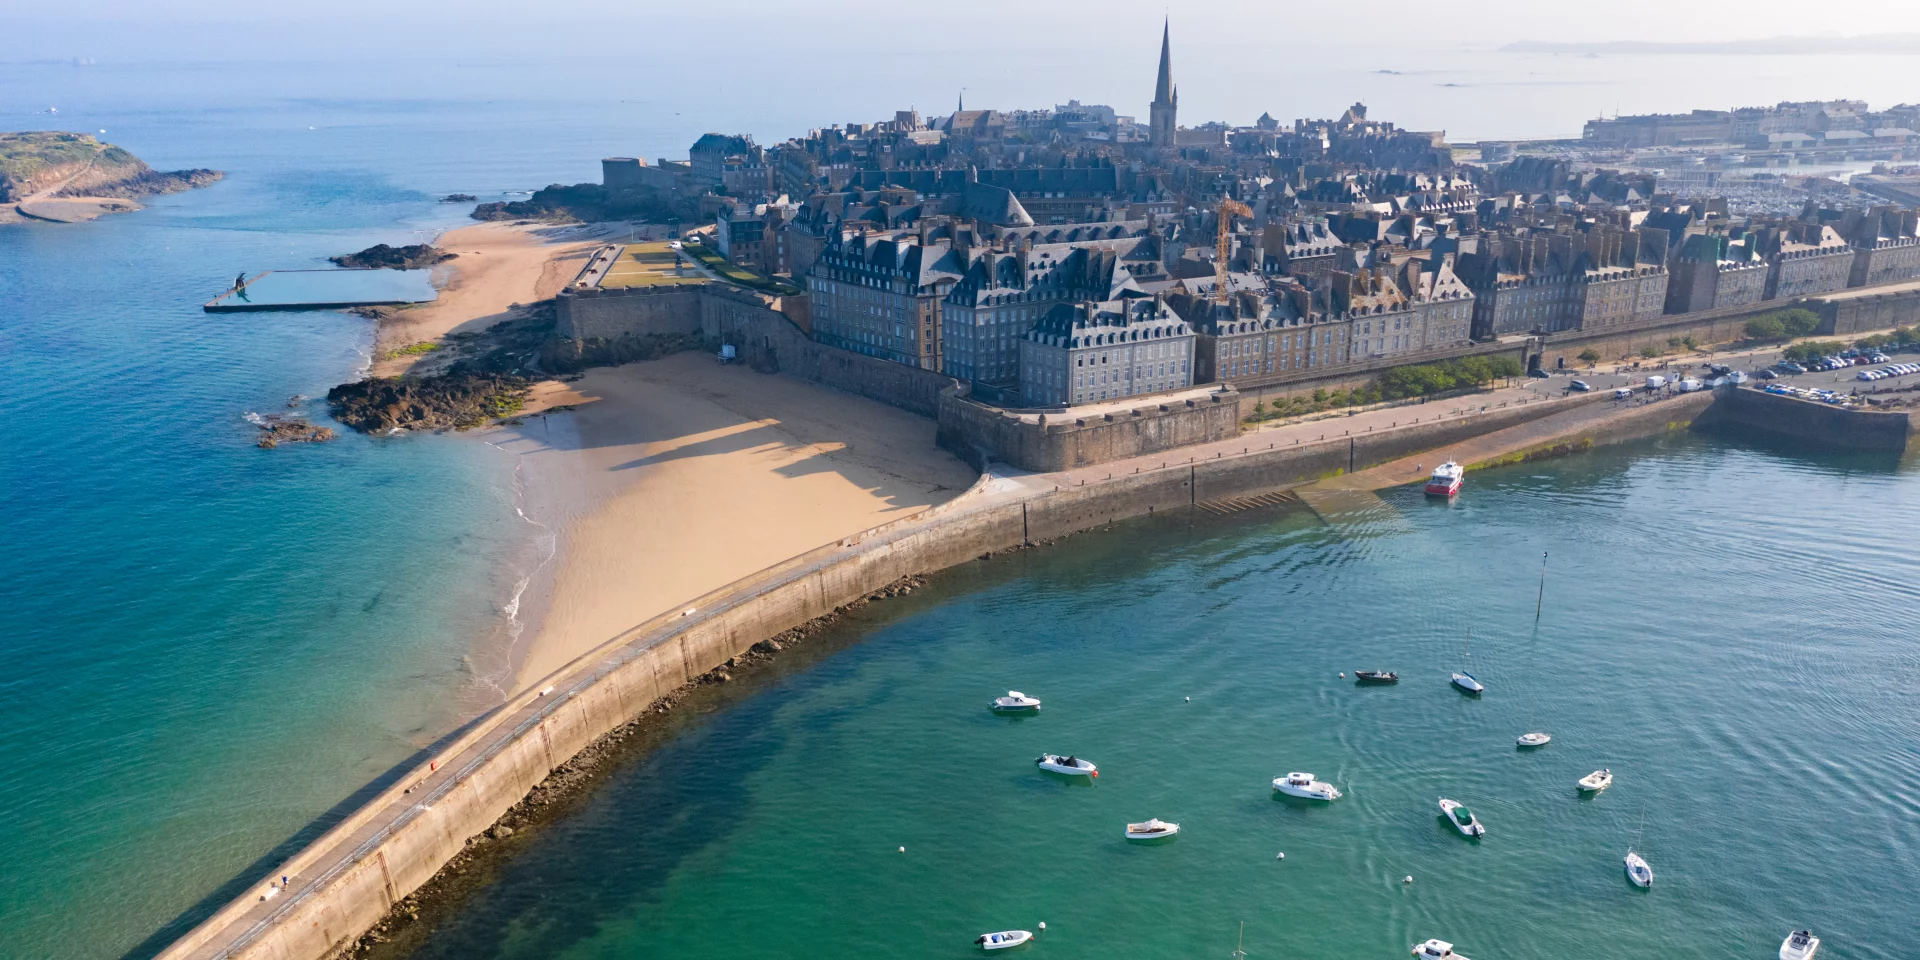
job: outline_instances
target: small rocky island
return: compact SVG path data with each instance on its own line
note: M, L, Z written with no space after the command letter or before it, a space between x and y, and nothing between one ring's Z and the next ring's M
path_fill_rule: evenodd
M29 221L80 222L107 214L141 209L140 199L207 186L224 178L221 171L202 169L157 172L128 151L85 134L51 131L0 133L0 223Z
M456 254L441 250L435 246L423 244L394 247L383 243L372 246L356 253L330 257L330 261L343 268L366 269L393 269L408 270L425 268L455 258Z

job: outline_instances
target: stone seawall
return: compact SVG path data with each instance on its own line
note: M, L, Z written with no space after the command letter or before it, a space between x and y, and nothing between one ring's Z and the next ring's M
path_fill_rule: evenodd
M1137 408L1095 416L1071 417L1057 414L1045 423L969 400L959 388L944 396L938 408L938 445L982 469L987 461L998 461L1034 472L1054 472L1231 438L1239 433L1239 404L1231 387L1212 394L1157 403L1147 396Z
M1902 453L1907 449L1915 425L1909 413L1852 409L1750 389L1722 389L1708 416L1700 419L1701 426L1731 425L1801 441L1820 447Z
M1168 467L1101 482L1022 495L988 493L984 481L962 498L805 554L690 602L685 611L653 618L539 682L533 689L470 724L453 742L270 874L294 877L284 893L264 880L159 954L162 960L253 958L260 960L325 960L341 953L558 767L594 740L645 712L655 701L766 639L871 593L905 576L936 571L992 552L1219 498L1270 492L1542 417L1540 409L1518 408L1447 422ZM1680 405L1623 409L1617 421L1589 422L1581 429L1614 439L1661 430ZM1538 405L1557 413L1588 408L1578 403Z

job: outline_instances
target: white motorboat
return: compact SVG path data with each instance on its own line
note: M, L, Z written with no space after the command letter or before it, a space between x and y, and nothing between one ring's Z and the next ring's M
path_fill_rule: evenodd
M995 698L990 707L995 712L1008 713L1039 712L1042 703L1040 699L1028 696L1018 691L1009 691L1006 696Z
M1643 888L1650 888L1653 881L1653 873L1649 864L1638 854L1630 848L1624 859L1625 870L1629 880L1637 886Z
M1274 790L1288 795L1309 799L1332 801L1341 797L1343 793L1331 784L1316 780L1312 773L1290 772L1286 776L1273 779L1272 784Z
M1468 672L1454 672L1451 677L1451 683L1466 693L1477 695L1484 691L1485 686Z
M1075 775L1093 777L1099 777L1096 765L1090 761L1069 755L1044 754L1034 761L1041 770L1071 776Z
M1021 946L1031 941L1034 936L1032 932L1024 930L1014 930L989 933L978 937L974 942L987 950L999 950Z
M1125 836L1129 840L1157 840L1171 837L1177 834L1180 828L1178 824L1162 821L1154 817L1144 822L1127 824Z
M1436 468L1425 485L1424 492L1430 495L1451 497L1458 493L1463 483L1464 468L1456 462L1449 460Z
M1469 960L1463 956L1454 952L1452 944L1438 939L1431 939L1421 944L1415 945L1412 950L1412 955L1423 960Z
M1812 960L1819 948L1821 941L1808 930L1795 930L1782 943L1779 953L1780 960Z
M1528 732L1517 738L1517 746L1530 748L1544 746L1552 740L1551 735L1543 732Z
M1599 792L1610 786L1613 781L1613 776L1609 769L1601 769L1593 772L1579 780L1577 785L1580 792Z
M1483 826L1466 806L1452 799L1440 798L1439 806L1449 823L1465 836L1478 838L1486 833Z

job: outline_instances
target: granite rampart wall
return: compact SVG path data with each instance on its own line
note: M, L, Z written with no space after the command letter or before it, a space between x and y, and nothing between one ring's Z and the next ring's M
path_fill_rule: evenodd
M1722 388L1708 413L1697 421L1703 426L1731 425L1808 443L1818 447L1903 453L1907 448L1915 425L1912 417L1905 412L1852 409L1753 389Z

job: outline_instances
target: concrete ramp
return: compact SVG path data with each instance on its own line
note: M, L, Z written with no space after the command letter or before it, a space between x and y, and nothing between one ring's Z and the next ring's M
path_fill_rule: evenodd
M1298 487L1293 493L1327 524L1341 529L1344 533L1389 534L1411 530L1403 515L1368 488L1341 483L1336 479Z

